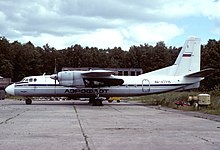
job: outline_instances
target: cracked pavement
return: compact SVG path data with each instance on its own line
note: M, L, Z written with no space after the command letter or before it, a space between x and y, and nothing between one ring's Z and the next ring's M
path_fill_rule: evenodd
M96 150L111 149L161 149L165 150L176 149L199 149L201 150L214 149L218 150L220 146L220 127L219 116L213 116L197 117L205 115L195 112L191 112L187 113L183 111L164 108L158 109L156 107L148 106L134 102L110 103L104 102L104 106L91 106L86 101L34 101L32 105L25 105L23 101L5 100L0 102L0 149L42 149L40 150L49 149L72 149Z

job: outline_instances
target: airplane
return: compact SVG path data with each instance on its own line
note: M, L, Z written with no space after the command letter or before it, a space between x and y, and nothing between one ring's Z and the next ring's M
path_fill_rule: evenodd
M151 94L167 92L172 91L179 91L197 88L200 86L200 81L202 80L214 70L209 68L208 69L200 70L200 65L201 49L200 38L192 37L187 39L178 56L174 64L170 66L161 69L146 73L136 76L115 76L113 71L105 70L72 71L62 71L55 74L50 75L32 76L26 77L19 82L14 83L10 85L6 88L6 92L11 95L22 96L26 97L25 103L31 105L32 101L30 97L60 97L83 98L90 98L90 102L95 106L102 106L103 97L107 99L110 97L124 97L139 96Z

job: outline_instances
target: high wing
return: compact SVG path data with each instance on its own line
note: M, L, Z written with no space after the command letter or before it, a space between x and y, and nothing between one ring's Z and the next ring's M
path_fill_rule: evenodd
M124 82L124 80L116 78L117 77L111 75L115 73L113 71L103 70L92 70L89 72L82 73L82 76L86 87L98 87L111 86L115 86L122 85Z
M90 70L89 72L81 73L83 76L92 77L103 77L110 76L115 73L113 71L105 70Z

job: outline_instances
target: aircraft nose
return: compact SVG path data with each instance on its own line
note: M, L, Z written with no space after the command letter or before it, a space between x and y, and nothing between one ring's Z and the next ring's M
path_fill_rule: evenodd
M15 94L14 91L15 84L10 84L12 85L7 86L5 90L8 94L14 95Z

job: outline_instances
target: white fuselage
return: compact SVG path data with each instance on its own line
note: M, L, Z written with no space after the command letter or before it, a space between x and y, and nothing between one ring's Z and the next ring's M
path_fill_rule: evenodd
M7 93L9 93L13 95L31 97L49 97L53 96L64 97L84 98L91 97L96 97L98 93L100 97L107 97L118 96L122 97L133 96L147 95L148 94L159 93L177 90L184 90L193 88L197 88L199 86L199 82L203 78L186 78L182 76L149 76L146 74L138 76L113 76L124 80L124 82L122 85L114 86L99 87L99 88L86 87L83 85L75 87L68 87L59 85L58 81L56 81L50 78L50 75L35 76L27 77L20 82L15 83L11 85L6 88Z

